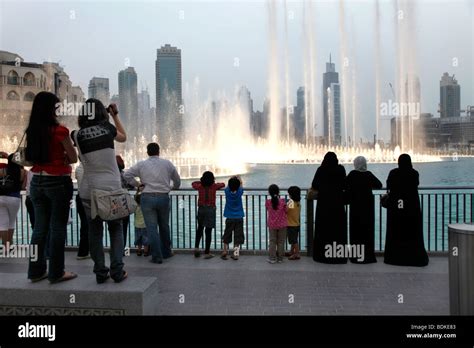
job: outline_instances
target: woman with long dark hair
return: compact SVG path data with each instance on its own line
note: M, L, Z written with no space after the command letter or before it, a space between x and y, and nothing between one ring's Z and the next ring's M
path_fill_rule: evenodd
M354 159L354 169L348 174L347 179L348 196L350 205L350 212L349 216L350 224L350 246L362 247L363 254L358 257L351 257L350 261L354 263L373 263L377 262L374 251L375 247L375 228L374 197L372 189L382 189L382 183L371 172L367 170L367 162L364 156L359 156Z
M28 273L28 278L34 282L47 278L53 283L69 280L78 276L73 273L64 271L64 250L70 203L73 193L73 186L71 178L71 164L77 162L77 154L74 148L67 128L59 124L56 112L59 100L54 94L47 92L40 92L35 97L29 122L26 132L26 159L34 164L31 170L33 174L30 186L30 197L33 204L35 215L35 223L30 244L38 246L38 257L36 261L30 259ZM45 248L49 248L49 269L46 274Z
M384 262L388 264L407 266L425 266L430 262L424 246L422 216L418 192L419 178L419 173L412 167L411 157L407 154L401 154L398 160L398 167L390 171L387 181L388 198L387 215L387 228L385 244Z
M346 189L346 173L344 167L338 164L338 158L334 152L328 152L315 174L312 184L312 189L317 192L317 204L315 221L313 259L318 262L339 264L342 263L347 263L347 258L343 254L342 256L337 253L339 249L345 250L347 243L347 214L346 216L344 193Z
M97 283L102 284L110 277L117 283L127 278L127 274L123 269L124 265L123 261L124 239L122 227L122 219L107 222L110 239L110 269L105 264L105 259L103 247L103 221L98 217L92 217L91 204L91 196L92 190L114 191L122 188L121 178L116 158L114 141L126 142L126 134L119 117L116 105L112 103L107 110L99 100L90 98L86 101L78 120L80 129L72 133L73 140L78 148L80 156L84 168L83 177L79 189L80 195L89 225L89 237L90 255L94 262L94 271ZM109 122L109 112L113 119L115 126ZM93 110L93 117L87 114L86 110Z

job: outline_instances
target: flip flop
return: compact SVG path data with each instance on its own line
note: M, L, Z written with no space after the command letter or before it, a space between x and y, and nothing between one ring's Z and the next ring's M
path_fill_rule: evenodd
M75 278L77 278L78 275L72 272L65 272L63 276L59 278L54 280L50 280L51 285L52 284L56 284L57 283L66 281L71 280Z

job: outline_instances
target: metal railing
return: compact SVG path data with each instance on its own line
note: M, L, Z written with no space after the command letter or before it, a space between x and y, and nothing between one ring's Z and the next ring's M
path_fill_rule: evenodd
M447 238L447 225L451 223L465 222L470 224L473 220L474 204L473 206L474 187L424 187L419 189L419 194L423 219L423 228L425 245L427 250L433 252L446 252L448 247ZM188 188L170 192L170 231L174 249L194 249L195 233L197 226L197 191ZM267 250L269 245L265 200L269 198L266 189L245 188L245 192L243 196L243 205L245 214L244 225L245 242L242 246L242 250L259 251ZM311 248L315 209L318 201L306 200L307 190L302 190L300 245L302 251L307 251ZM375 251L383 251L385 242L386 222L386 210L380 205L380 197L386 190L374 190L375 200ZM223 191L218 191L216 201L216 227L213 231L211 249L222 249L223 245L222 238L225 227L225 219L223 215L225 203L225 196ZM32 231L25 206L25 196L23 192L22 197L22 204L18 215L14 237L14 241L22 244L30 242ZM66 246L71 247L78 247L80 222L73 204L70 214L70 222L67 228ZM127 246L134 247L134 219L133 214L130 219L127 242ZM108 247L109 239L108 233L104 233L104 245ZM286 190L281 190L282 197L288 198Z

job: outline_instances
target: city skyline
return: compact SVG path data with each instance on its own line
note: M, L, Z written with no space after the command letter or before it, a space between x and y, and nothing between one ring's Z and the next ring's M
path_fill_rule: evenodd
M189 2L175 4L157 1L133 6L125 1L111 8L103 4L92 4L90 8L83 2L27 3L31 10L24 14L29 27L38 24L38 18L34 17L35 9L47 10L64 30L46 34L40 24L33 32L11 20L19 9L15 2L2 2L2 27L13 35L1 35L2 49L18 53L28 61L56 61L65 67L73 81L86 91L89 80L94 76L102 76L110 79L110 95L118 94L118 84L114 77L118 71L130 66L135 67L141 85L154 86L154 61L156 49L167 43L180 48L183 55L183 100L188 100L198 79L202 98L214 100L223 95L231 96L236 87L245 86L251 91L255 110L262 110L269 92L267 86L268 72L266 66L268 51L266 1L228 3L220 2L194 4ZM467 1L450 2L450 8L444 9L441 3L416 1L419 74L421 85L421 110L438 116L439 92L439 77L445 72L456 76L461 86L461 109L472 103L474 73L471 23L466 20L472 12L472 4ZM373 32L370 24L373 20L373 1L364 3L346 1L346 23L349 46L353 49L358 78L354 86L357 91L355 108L361 117L361 135L368 140L376 132L373 119L375 95L366 92L375 90ZM315 1L314 5L316 38L315 79L316 107L321 110L321 88L325 62L330 52L342 75L342 71L338 17L338 4ZM305 85L299 58L304 48L301 41L304 4L297 2L288 2L288 31L291 104L296 106L296 89ZM382 49L381 101L393 99L390 85L395 83L394 69L396 65L394 61L393 3L380 1ZM111 31L96 22L98 14L106 9L118 19L139 18L144 24L139 30L124 24L119 35L111 35ZM111 42L108 46L90 42L83 28L89 26L101 35L99 42ZM380 119L381 138L389 139L389 119ZM38 46L34 39L38 35L48 35L51 46ZM277 18L281 25L284 16L280 7ZM155 93L151 92L151 105L156 105ZM191 38L199 34L199 45Z

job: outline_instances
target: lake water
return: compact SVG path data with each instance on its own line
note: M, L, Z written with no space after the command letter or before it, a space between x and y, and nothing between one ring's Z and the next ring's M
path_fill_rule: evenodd
M248 173L241 176L245 187L258 188L262 188L266 189L270 184L274 183L278 185L282 188L288 188L289 186L296 185L302 188L309 188L319 164L277 164L271 165L258 164L249 167ZM420 174L420 187L435 186L474 186L474 158L468 157L460 157L455 161L450 158L441 162L423 163L415 163L414 167ZM391 169L396 168L397 164L382 164L378 163L372 164L368 163L368 168L385 186L388 175ZM185 188L190 187L191 180L184 180L182 187ZM344 165L347 174L353 169L353 165ZM228 178L224 177L217 180L227 182Z

